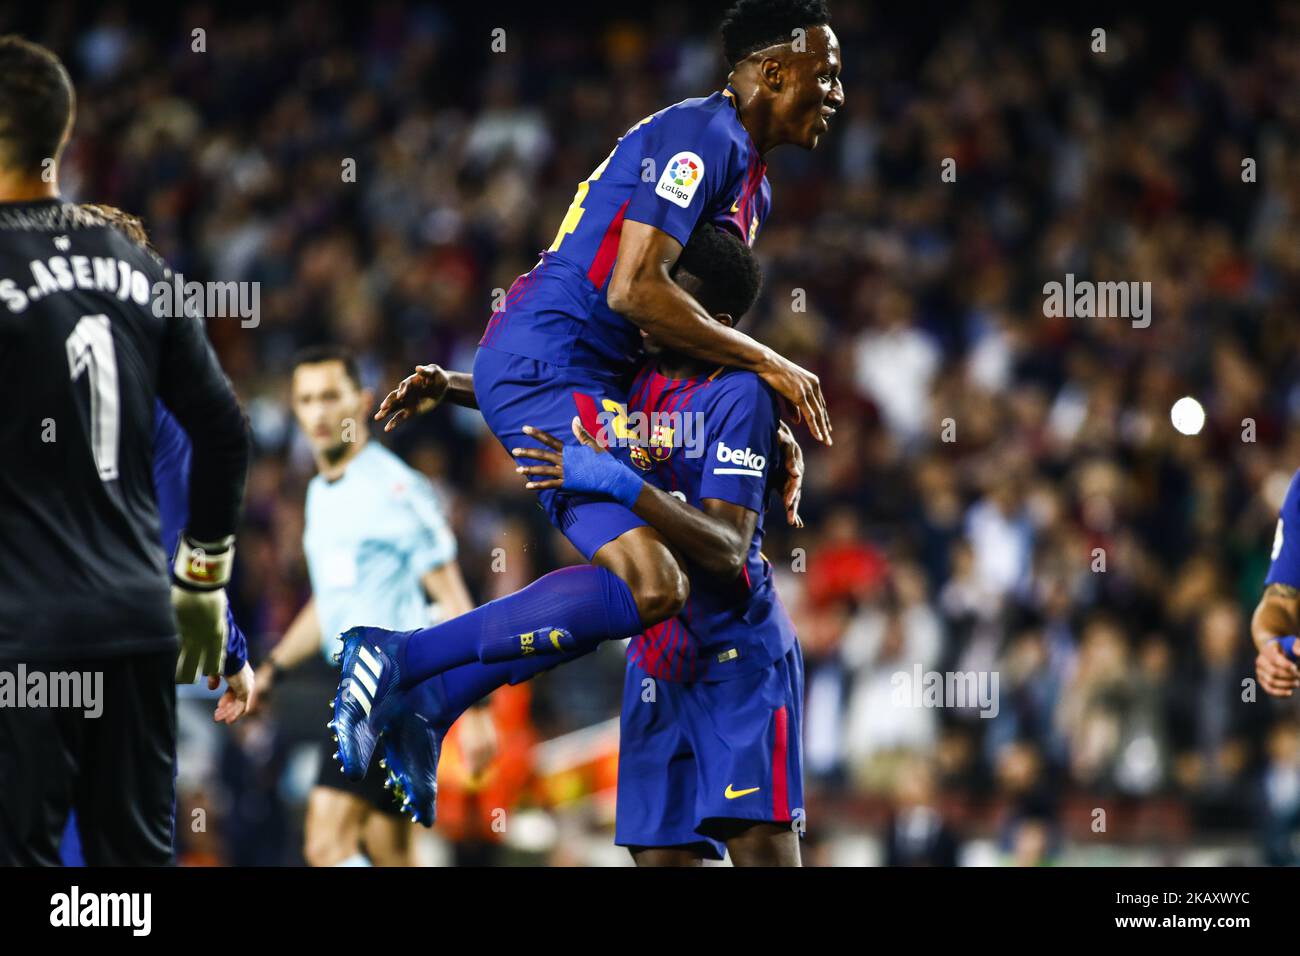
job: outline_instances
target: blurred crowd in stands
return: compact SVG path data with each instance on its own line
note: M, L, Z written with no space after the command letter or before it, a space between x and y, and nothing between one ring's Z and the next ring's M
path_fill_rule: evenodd
M1084 16L980 2L944 15L833 1L847 103L816 153L784 148L768 156L775 210L756 245L766 286L748 330L821 376L836 432L830 449L796 428L808 458L803 530L788 529L773 510L764 547L800 632L807 664L808 861L835 862L864 833L877 863L958 863L982 839L993 861L1040 865L1130 846L1181 862L1189 847L1226 840L1231 859L1294 863L1300 822L1300 732L1293 708L1254 691L1249 614L1262 589L1279 503L1300 460L1300 4L1279 4L1254 17ZM251 418L256 440L233 602L260 653L273 644L309 594L301 546L303 494L313 466L287 407L287 364L298 347L329 340L351 346L378 398L420 361L467 369L494 298L548 246L575 190L629 125L674 101L718 89L726 78L714 31L722 6L669 2L571 18L558 8L463 12L417 3L381 2L342 10L306 1L275 11L183 3L161 19L109 3L87 18L66 2L0 14L0 26L48 43L67 59L80 93L78 128L66 162L66 196L117 205L143 217L155 245L186 278L261 282L260 324L213 319L209 331ZM577 555L549 526L476 413L446 408L396 432L390 444L437 483L460 541L460 564L479 602L508 592ZM198 860L271 863L298 859L287 789L293 708L279 701L271 716L201 746L210 769L193 784L226 818L224 841L193 849ZM618 713L621 647L535 681L530 706L539 740L592 726ZM1066 278L1152 283L1152 319L1046 317L1043 285ZM915 706L903 684L928 672L997 676L996 708ZM1185 437L1170 426L1170 406L1186 394L1206 408L1204 431ZM304 719L314 729L331 680L322 662ZM493 548L505 548L506 571L493 573Z

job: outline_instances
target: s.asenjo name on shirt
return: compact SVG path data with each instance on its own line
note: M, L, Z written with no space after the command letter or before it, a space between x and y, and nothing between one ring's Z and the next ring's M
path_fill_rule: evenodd
M744 475L761 477L766 464L765 456L754 454L750 448L738 449L731 448L722 442L718 442L716 456L719 462L726 464L733 464L741 467L726 468L715 467L713 474L718 475Z
M77 255L67 257L55 255L44 260L36 259L29 263L31 282L26 286L23 279L0 278L0 299L12 314L23 312L29 304L47 295L76 290L91 290L115 294L122 301L130 299L139 305L147 305L152 287L148 276L124 261L110 257L92 257Z

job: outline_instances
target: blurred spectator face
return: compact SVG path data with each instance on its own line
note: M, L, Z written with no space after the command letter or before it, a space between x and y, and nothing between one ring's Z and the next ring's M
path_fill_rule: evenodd
M846 600L836 600L819 607L809 608L801 618L799 627L800 643L805 655L815 658L832 654L838 649L851 617L850 607Z
M883 291L880 297L877 312L877 322L882 329L891 331L906 328L912 324L914 304L908 295L896 288L890 287Z
M969 541L962 539L953 544L950 555L950 559L952 570L952 578L956 580L963 580L968 579L974 574L974 556Z
M1268 740L1268 753L1273 763L1289 766L1295 766L1300 763L1300 729L1292 722L1283 722L1273 727Z
M295 417L317 456L336 461L350 442L355 442L365 431L367 418L372 402L371 391L358 387L349 376L343 363L337 360L300 365L293 373L292 398Z
M1101 618L1089 622L1083 638L1080 655L1079 678L1085 681L1107 682L1122 679L1126 671L1128 653L1123 634L1109 619Z
M1153 638L1143 645L1140 656L1141 672L1151 680L1156 682L1164 680L1170 672L1170 666L1172 662L1172 656L1169 644L1163 638Z
M997 770L998 779L1003 791L1009 794L1024 794L1030 792L1038 782L1041 766L1041 758L1032 745L1025 743L1015 743L1006 748L999 756Z
M1022 492L1019 480L1013 475L999 481L994 488L990 496L1004 515L1008 517L1014 517L1019 513L1022 499Z
M1194 614L1196 610L1208 604L1215 589L1219 587L1219 576L1214 561L1201 553L1189 559L1181 568L1168 600L1168 608L1171 616L1178 617Z
M933 774L928 763L920 759L914 759L904 764L897 778L895 788L895 799L897 806L905 808L923 806L933 804L935 787Z
M1046 862L1050 834L1047 826L1043 821L1030 819L1020 823L1016 830L1013 840L1013 865L1024 867L1039 866Z
M1047 649L1040 631L1029 631L1018 636L1014 641L1007 656L1007 669L1013 682L1019 683L1027 680L1047 663Z
M1234 658L1238 649L1238 642L1242 633L1242 624L1239 613L1235 605L1227 601L1219 601L1214 604L1207 613L1202 623L1201 640L1202 650L1208 665L1224 665L1230 663Z
M941 736L936 752L936 769L945 780L950 782L968 778L975 754L970 737L964 733L949 729Z
M905 608L924 603L927 595L927 583L924 571L915 564L908 562L901 562L893 568L893 582L900 606Z

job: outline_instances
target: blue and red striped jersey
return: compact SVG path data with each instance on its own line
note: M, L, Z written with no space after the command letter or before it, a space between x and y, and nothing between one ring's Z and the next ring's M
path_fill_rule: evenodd
M630 376L643 356L637 328L608 307L606 295L624 221L645 223L666 232L684 246L698 222L711 222L725 227L752 245L771 207L771 194L765 164L737 115L734 91L727 89L707 97L687 99L644 119L628 130L605 159L579 187L552 244L533 269L515 281L489 322L480 344L558 366L592 368Z
M690 596L681 614L631 639L628 657L655 677L673 681L726 679L762 669L784 656L795 642L795 629L775 590L771 565L761 552L766 507L771 493L779 493L784 472L777 437L779 418L776 394L753 372L722 368L711 375L679 380L667 379L648 364L635 376L622 433L636 435L637 443L611 442L613 448L653 485L700 509L703 499L720 499L757 512L756 527L740 577L725 582L689 566Z

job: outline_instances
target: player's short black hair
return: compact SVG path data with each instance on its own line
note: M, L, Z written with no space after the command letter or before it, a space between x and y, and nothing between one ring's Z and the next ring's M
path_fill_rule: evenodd
M341 345L325 343L304 347L295 354L292 365L294 370L303 365L336 362L342 363L346 374L359 390L363 387L358 363L352 352Z
M75 95L71 79L59 58L47 48L14 35L0 36L0 164L12 169L35 172L41 170L43 161L57 156L74 111Z
M738 0L724 15L721 27L724 54L729 65L733 66L755 51L792 40L794 30L829 24L830 12L825 0Z
M710 314L728 314L738 323L756 300L762 281L761 270L749 247L732 233L707 223L696 226L673 268L674 277L684 271L698 279L701 286L692 294Z

